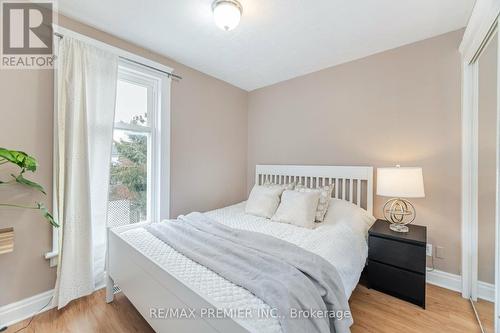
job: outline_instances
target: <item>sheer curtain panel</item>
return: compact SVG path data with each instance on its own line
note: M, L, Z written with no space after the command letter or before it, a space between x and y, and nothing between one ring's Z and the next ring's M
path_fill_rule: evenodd
M108 190L117 78L118 56L66 36L59 42L59 56L57 60L57 99L55 135L55 168L54 212L61 225L59 232L59 258L54 301L59 309L73 300L92 293L96 287L104 283Z

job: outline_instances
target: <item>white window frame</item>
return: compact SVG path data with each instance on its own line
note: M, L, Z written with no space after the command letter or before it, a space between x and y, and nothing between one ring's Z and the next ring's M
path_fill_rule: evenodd
M160 217L160 213L159 209L160 203L158 199L160 179L159 174L159 151L153 148L160 146L159 140L160 140L159 126L157 126L159 118L159 110L161 110L161 92L159 91L161 84L161 77L155 72L143 66L137 65L125 60L121 60L118 69L118 80L145 87L147 90L147 124L143 126L131 124L120 123L114 122L114 130L118 130L131 131L135 133L145 134L149 135L148 145L147 178L147 221L158 221Z
M120 57L119 70L132 72L137 71L154 82L156 94L154 98L155 109L152 115L154 126L151 135L150 155L155 157L151 162L151 172L148 172L148 189L151 185L152 198L148 198L148 216L148 220L157 221L170 218L170 147L171 143L170 136L171 130L170 113L171 79L167 73L174 73L172 68L138 55L91 38L60 26L54 24L53 29L55 33L77 39L117 55ZM51 267L57 266L59 251L59 228L53 228L52 250L44 255L49 262ZM54 70L54 113L57 109L57 89L58 85L57 78L57 66ZM57 60L58 54L58 38L54 38L54 54ZM54 129L58 127L54 116Z

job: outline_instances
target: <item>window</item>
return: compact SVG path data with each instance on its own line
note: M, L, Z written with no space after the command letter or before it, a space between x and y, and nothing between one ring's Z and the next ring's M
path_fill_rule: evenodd
M169 74L174 70L167 66L57 26L54 26L55 31L65 36L77 39L89 44L108 51L120 57L119 74L117 85L116 116L113 143L113 155L110 170L114 174L110 183L108 222L109 227L145 220L156 221L170 217L170 111L170 81ZM59 236L60 229L53 227L52 250L44 255L52 267L57 265L60 241ZM59 38L54 38L54 51L57 59ZM54 80L54 93L58 92L57 75ZM58 107L56 95L54 106L55 113ZM135 147L137 154L130 154ZM58 128L56 122L53 128Z
M158 123L161 100L159 94L160 79L146 67L131 64L124 61L120 64L118 77L110 174L108 225L114 226L158 219L158 183L159 171L157 167L160 159L159 150L154 148L161 146L159 140L160 136Z

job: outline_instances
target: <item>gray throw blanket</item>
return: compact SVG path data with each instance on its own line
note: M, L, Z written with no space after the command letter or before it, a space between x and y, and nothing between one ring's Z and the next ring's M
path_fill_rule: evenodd
M349 306L341 279L335 267L321 257L290 243L271 236L255 232L231 228L219 223L200 213L192 213L175 220L151 225L145 228L155 236L185 256L215 272L233 283L246 289L280 313L279 319L283 332L288 333L318 332L322 333L333 332L341 333L350 332L349 328L352 324Z

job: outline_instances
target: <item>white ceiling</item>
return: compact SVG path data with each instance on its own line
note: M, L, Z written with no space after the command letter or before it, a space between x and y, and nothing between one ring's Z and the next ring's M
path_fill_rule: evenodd
M311 72L458 29L465 26L472 10L474 0L242 0L243 14L240 24L235 30L228 32L222 31L214 24L211 11L211 0L58 0L59 11L70 17L131 42L166 56L188 66L249 91Z

